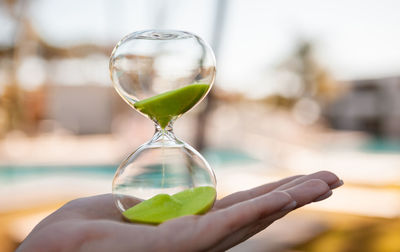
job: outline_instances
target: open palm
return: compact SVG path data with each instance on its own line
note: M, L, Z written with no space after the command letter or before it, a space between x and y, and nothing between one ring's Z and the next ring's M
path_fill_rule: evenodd
M129 223L123 220L121 215L115 206L111 194L101 195L73 200L62 207L39 223L16 251L111 251L115 252L126 251L223 251L245 240L264 229L275 221L295 209L304 205L327 198L332 194L332 190L343 184L335 174L324 171L305 176L294 176L272 183L267 184L245 191L235 193L217 201L211 211L204 215L194 215L173 219L156 226Z

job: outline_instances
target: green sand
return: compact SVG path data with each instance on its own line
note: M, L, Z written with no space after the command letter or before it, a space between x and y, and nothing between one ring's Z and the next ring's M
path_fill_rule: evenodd
M167 220L187 215L202 214L208 211L212 206L216 197L216 192L215 188L208 186L203 186L182 191L171 196L167 194L159 194L134 206L123 212L124 217L133 222L152 224L159 224Z
M176 117L181 115L190 109L205 95L209 88L209 85L205 84L192 84L187 86L177 89L160 94L134 103L134 107L141 112L149 116L151 119L156 121L163 129L167 126L170 121Z

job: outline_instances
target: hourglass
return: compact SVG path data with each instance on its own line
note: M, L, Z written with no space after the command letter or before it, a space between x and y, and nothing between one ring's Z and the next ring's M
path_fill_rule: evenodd
M117 92L130 106L155 123L155 133L150 141L142 145L122 162L115 175L112 188L115 204L125 218L133 222L152 224L158 224L170 219L186 215L203 214L211 208L216 198L216 181L214 173L207 162L200 153L186 143L176 138L173 132L173 122L196 105L206 96L214 82L215 74L215 59L212 50L205 41L193 34L187 32L171 30L147 30L132 33L123 38L115 47L110 58L110 69L112 81Z

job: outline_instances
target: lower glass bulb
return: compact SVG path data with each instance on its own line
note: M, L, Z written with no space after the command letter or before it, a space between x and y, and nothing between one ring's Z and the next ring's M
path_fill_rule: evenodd
M215 175L205 159L191 146L175 138L172 132L165 130L161 130L156 133L151 141L141 146L124 161L122 162L115 175L113 182L113 194L115 203L125 218L131 221L153 224L158 224L169 219L185 215L196 214L201 214L208 211L212 206L216 197L216 182Z

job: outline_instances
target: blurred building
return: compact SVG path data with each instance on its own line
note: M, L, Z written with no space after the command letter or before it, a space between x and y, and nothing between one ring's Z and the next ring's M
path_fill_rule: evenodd
M368 132L378 137L395 138L400 138L400 77L392 77L388 78L363 80L357 80L350 83L350 88L348 92L329 106L326 111L328 119L333 127L337 129L348 130L356 130Z
M47 94L47 118L56 121L61 127L70 131L76 134L102 134L111 133L111 127L113 112L113 98L115 97L112 92L111 87L97 86L49 86Z

